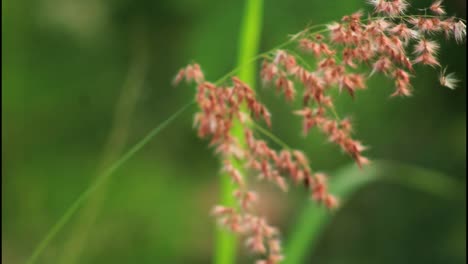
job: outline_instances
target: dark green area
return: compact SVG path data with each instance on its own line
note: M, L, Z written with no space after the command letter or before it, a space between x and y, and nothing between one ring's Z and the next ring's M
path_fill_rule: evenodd
M149 1L57 0L19 1L7 0L2 3L2 174L2 260L8 263L23 263L54 223L94 179L113 120L114 108L134 58L135 36L142 36L148 47L149 66L129 127L128 149L152 129L193 98L193 87L172 88L170 83L177 70L192 60L199 62L210 80L214 80L235 67L243 1L205 1L185 0ZM463 80L457 90L453 91L438 86L436 71L418 67L413 98L388 98L393 88L389 80L373 76L368 91L358 93L354 102L345 94L339 97L337 108L340 114L353 116L356 126L356 137L371 147L366 154L373 159L392 160L442 172L460 183L464 199L449 201L394 185L380 184L370 186L354 197L328 226L310 255L310 263L464 263L466 259L465 173L466 167L466 46L442 40L441 60ZM206 141L196 138L190 113L179 118L115 173L108 186L108 193L76 263L210 263L213 255L214 221L207 212L218 199L217 187L219 166ZM286 40L286 36L300 30L308 23L325 23L365 7L365 1L265 0L261 50L267 50ZM274 133L292 146L304 149L316 169L330 172L352 161L314 131L306 138L300 137L300 119L291 117L288 105L268 90L259 89L259 95L271 109ZM285 238L299 212L309 201L303 191L287 195L276 193L271 197L277 207L271 223L282 226ZM69 240L78 217L74 217L45 250L38 263L55 263L61 259L65 242ZM448 12L465 18L466 1L445 1ZM420 8L424 1L415 1Z

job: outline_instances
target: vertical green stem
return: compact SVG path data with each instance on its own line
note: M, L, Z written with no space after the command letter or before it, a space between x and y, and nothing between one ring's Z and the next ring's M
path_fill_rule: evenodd
M259 42L261 29L262 13L263 0L246 0L246 4L239 41L238 59L237 66L245 65L239 72L239 78L252 86L255 84L255 77L256 75L255 64L251 63L251 59L259 53Z
M255 65L251 60L258 53L261 28L263 0L246 0L244 14L242 22L239 40L238 60L236 65L241 66L238 77L254 89L256 72ZM231 264L235 263L237 243L235 236L224 230L218 228L216 234L216 243L215 264ZM235 201L232 195L234 187L228 175L221 175L221 182L220 187L221 197L221 204L228 206L236 206ZM231 133L242 145L245 144L245 140L241 125L236 122L233 127ZM233 159L233 164L241 171L239 164Z

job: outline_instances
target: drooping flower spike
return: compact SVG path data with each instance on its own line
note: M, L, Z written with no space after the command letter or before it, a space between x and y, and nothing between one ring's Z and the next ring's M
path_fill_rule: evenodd
M286 101L300 100L303 106L290 112L302 119L302 132L306 137L312 129L317 129L355 161L362 168L370 162L362 153L367 149L361 142L353 138L352 124L349 118L340 119L334 108L334 98L329 91L335 90L344 91L354 98L362 90L373 89L366 84L367 79L376 74L382 74L395 83L395 89L390 96L411 96L413 88L410 81L416 74L413 65L418 64L440 68L441 64L437 57L440 47L434 36L440 33L460 44L467 38L465 21L452 17L446 19L442 1L436 0L428 9L435 15L405 15L410 6L406 0L368 0L377 16L365 17L361 10L325 27L328 34L313 33L306 29L294 35L291 41L297 45L298 53L290 49L274 50L267 53L261 65L260 77L263 85L283 95ZM326 175L312 167L310 161L303 152L285 147L281 150L275 150L255 134L253 122L263 122L270 128L272 123L270 111L258 100L254 91L238 77L233 76L221 85L207 82L199 64L190 64L179 71L174 80L175 85L185 80L196 84L196 99L199 109L194 118L194 124L200 137L210 139L210 144L223 161L222 171L229 175L237 187L232 195L238 202L238 207L215 206L212 212L222 226L246 238L245 245L251 252L264 256L256 264L277 264L283 259L279 230L270 225L264 217L256 215L256 206L261 205L261 197L248 187L250 181L259 180L271 183L284 192L292 190L294 186L301 186L309 190L311 199L331 210L339 205L339 200L328 192ZM458 82L453 73L446 74L445 68L440 72L439 81L442 86L453 89ZM241 144L238 139L230 134L235 120L239 120L245 136L245 144ZM242 165L241 169L233 164L233 159ZM314 64L308 64L306 59L314 60Z

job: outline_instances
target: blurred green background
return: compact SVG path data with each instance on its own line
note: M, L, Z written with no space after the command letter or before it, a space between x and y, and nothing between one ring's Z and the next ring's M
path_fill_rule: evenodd
M14 264L24 262L49 229L99 172L153 128L193 98L194 88L185 86L174 88L169 84L178 69L193 60L200 63L208 79L214 80L235 67L239 29L244 1L150 0L47 0L25 1L4 0L2 6L2 262ZM454 91L439 87L435 70L418 67L413 98L388 98L394 89L390 81L377 77L371 79L368 91L359 93L353 102L343 93L338 102L338 111L353 117L356 127L356 137L371 147L366 153L370 158L396 161L442 172L457 182L464 197L457 200L447 200L399 186L374 183L354 196L321 235L318 246L310 252L309 263L464 263L466 259L465 173L466 169L466 46L442 40L441 61L462 80L458 89ZM39 263L123 263L211 263L215 220L209 216L210 207L217 202L218 163L206 141L197 138L191 121L195 108L191 108L190 113L186 113L161 133L120 169L92 201L96 206L96 220L86 229L76 229L84 220L80 210L44 251ZM265 0L261 50L267 50L284 41L287 35L298 32L308 23L330 22L366 6L363 0L331 1L301 0ZM303 149L308 155L314 168L330 173L352 161L318 133L313 131L306 139L300 136L300 120L289 115L290 107L268 91L259 89L259 95L273 112L274 133L294 147ZM264 188L264 210L273 224L281 226L285 239L303 205L310 202L303 191L281 196L275 189ZM466 1L451 0L445 2L448 12L466 18ZM430 1L417 1L418 6L428 6ZM76 240L81 236L84 240L83 247ZM238 261L244 263L247 255Z

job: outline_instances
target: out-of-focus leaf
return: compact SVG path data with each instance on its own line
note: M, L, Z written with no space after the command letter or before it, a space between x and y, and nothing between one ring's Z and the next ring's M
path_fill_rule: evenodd
M393 184L399 184L415 190L432 194L444 199L453 199L458 197L462 194L455 181L448 177L440 173L434 171L393 162L383 161L373 161L372 164L367 166L362 170L353 164L339 170L329 182L330 192L340 197L341 207L345 206L350 197L364 187L376 181L383 181ZM313 203L309 203L298 218L296 226L287 242L285 252L286 258L284 262L286 264L304 263L304 259L311 253L315 246L321 233L332 218L336 212L331 212L326 209Z

